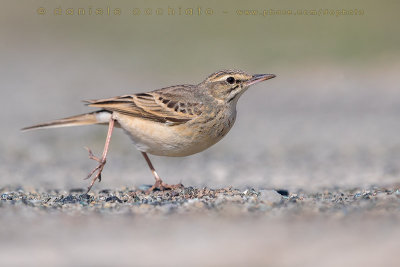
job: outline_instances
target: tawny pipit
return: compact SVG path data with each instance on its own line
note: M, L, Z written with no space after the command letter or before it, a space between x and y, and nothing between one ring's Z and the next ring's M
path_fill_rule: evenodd
M28 130L34 129L97 124L108 124L108 132L103 153L101 158L94 156L88 147L89 157L99 163L97 167L90 172L86 179L93 177L88 189L88 193L96 180L101 180L101 173L105 165L109 144L114 126L122 128L131 138L139 151L141 151L155 178L155 184L148 190L151 191L157 188L161 190L175 188L183 185L169 185L164 183L156 172L147 154L178 157L191 155L203 151L223 138L233 126L236 116L236 107L239 97L247 90L249 86L275 77L273 74L259 74L251 75L235 70L224 70L212 74L199 84L195 85L180 85L168 87L146 93L127 95L106 99L85 101L89 107L102 108L97 111L40 124L21 129Z

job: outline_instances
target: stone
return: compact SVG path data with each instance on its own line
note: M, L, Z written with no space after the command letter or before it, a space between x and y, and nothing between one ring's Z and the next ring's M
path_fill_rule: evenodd
M272 204L275 203L280 203L282 200L282 195L277 192L278 191L272 190L260 190L259 193L258 199L263 202Z

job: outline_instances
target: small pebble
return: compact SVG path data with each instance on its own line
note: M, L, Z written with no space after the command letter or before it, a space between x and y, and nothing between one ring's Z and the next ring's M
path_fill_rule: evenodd
M150 189L152 186L153 185L142 184L144 185L141 185L137 188L142 191L146 191Z
M260 194L258 198L265 203L278 203L282 201L282 195L277 192L278 191L272 190L260 190Z
M109 202L115 202L122 203L122 200L119 198L115 196L111 196L105 199L107 200L104 201Z
M275 191L281 195L286 197L289 196L289 191L284 189L279 189Z

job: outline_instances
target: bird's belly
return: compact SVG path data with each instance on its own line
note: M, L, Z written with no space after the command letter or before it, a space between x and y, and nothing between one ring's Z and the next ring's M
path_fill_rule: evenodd
M142 119L117 113L114 113L113 117L117 120L120 125L131 138L139 151L161 156L171 156L175 157L186 156L201 152L219 141L229 130L223 131L215 132L215 128L208 132L206 129L194 126L195 125L190 126L183 124L173 126L169 126L165 124Z

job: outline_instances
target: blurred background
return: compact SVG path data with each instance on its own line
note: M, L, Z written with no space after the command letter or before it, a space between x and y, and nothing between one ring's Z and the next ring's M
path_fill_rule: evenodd
M182 182L186 186L274 188L318 190L327 187L357 187L394 185L399 182L400 164L400 90L398 81L400 66L399 1L391 1L266 1L25 1L3 0L0 9L0 71L1 95L0 102L2 127L0 146L0 186L21 184L38 188L68 189L85 187L88 181L81 181L96 164L88 159L84 146L91 147L96 154L102 153L107 128L100 126L59 129L21 133L18 129L32 124L91 111L80 101L148 91L176 84L198 83L214 71L228 68L241 69L250 73L275 73L277 78L253 87L243 95L238 104L238 116L235 126L225 138L207 151L185 158L151 157L158 172L168 183ZM153 183L153 178L144 160L122 131L116 131L111 142L110 151L102 182L95 185L95 190L126 186L131 187ZM289 10L297 15L278 15ZM258 227L263 228L264 223L258 222Z

